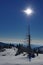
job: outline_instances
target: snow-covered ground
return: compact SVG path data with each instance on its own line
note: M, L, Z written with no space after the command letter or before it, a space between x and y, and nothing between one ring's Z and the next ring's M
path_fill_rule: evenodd
M12 49L6 49L6 51L2 52L0 52L0 65L43 65L43 54L40 55L39 53L39 56L31 59L31 62L29 62L29 58L28 60L27 56L23 56L23 54L16 56L15 57L16 49L15 51L12 47Z

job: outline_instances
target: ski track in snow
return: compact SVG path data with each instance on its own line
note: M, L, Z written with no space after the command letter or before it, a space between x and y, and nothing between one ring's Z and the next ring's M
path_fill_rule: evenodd
M43 54L39 54L39 56L31 59L31 62L29 62L29 58L28 60L27 56L23 56L23 54L16 56L15 55L15 54L17 50L16 51L12 48L13 49L6 49L6 51L2 52L0 52L0 65L43 65ZM6 56L1 56L4 55Z

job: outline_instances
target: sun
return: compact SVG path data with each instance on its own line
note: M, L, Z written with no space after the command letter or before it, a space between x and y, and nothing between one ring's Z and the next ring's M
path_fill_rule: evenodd
M31 15L33 13L32 9L28 8L25 10L24 11L27 15Z

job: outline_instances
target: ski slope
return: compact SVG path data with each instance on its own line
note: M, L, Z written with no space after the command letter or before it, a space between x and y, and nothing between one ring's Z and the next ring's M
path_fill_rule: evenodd
M43 65L43 54L39 54L39 56L31 59L31 62L29 62L29 58L28 60L27 56L23 56L23 54L16 56L15 55L15 54L17 50L18 49L14 50L14 48L11 49L7 49L3 52L0 52L0 65Z

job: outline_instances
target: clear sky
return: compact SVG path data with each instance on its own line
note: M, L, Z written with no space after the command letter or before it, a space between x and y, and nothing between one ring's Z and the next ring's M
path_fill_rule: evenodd
M43 0L0 0L0 41L9 41L7 42L12 41L13 43L16 39L19 40L17 39L21 40L20 39L22 40L26 38L26 34L28 30L27 27L27 23L28 25L30 21L30 23L31 27L30 25L31 39L34 40L38 41L36 40L41 41L39 40L43 41ZM33 16L28 16L24 13L21 11L23 10L27 8L27 7L31 7L34 11L35 12L31 15Z

